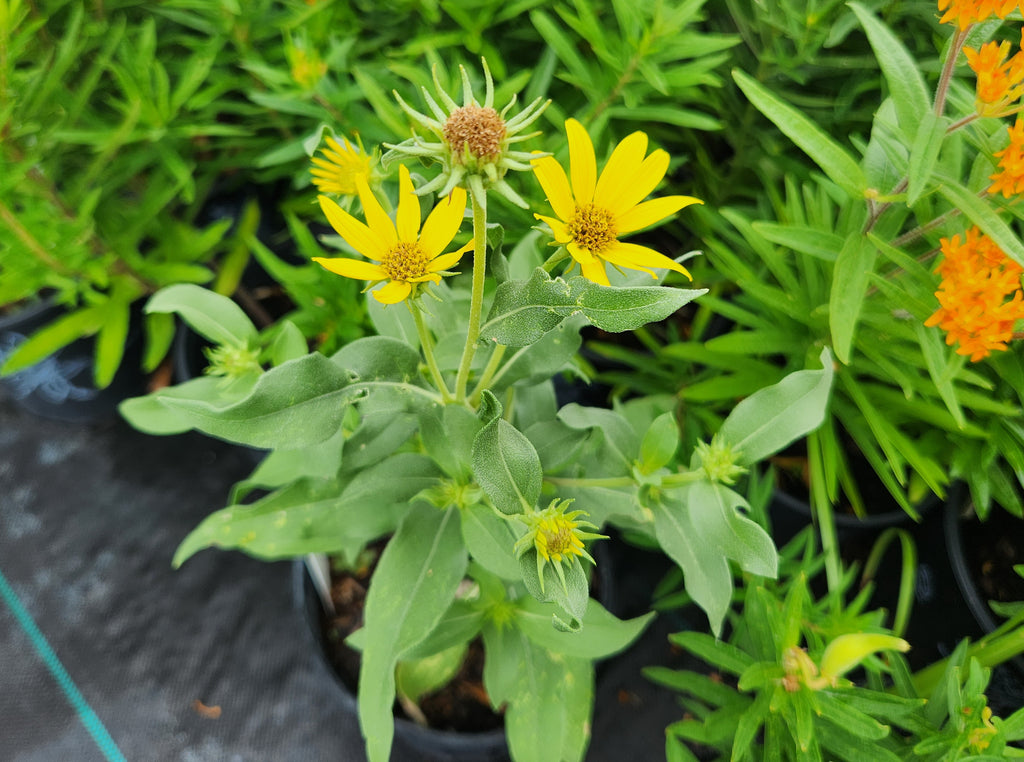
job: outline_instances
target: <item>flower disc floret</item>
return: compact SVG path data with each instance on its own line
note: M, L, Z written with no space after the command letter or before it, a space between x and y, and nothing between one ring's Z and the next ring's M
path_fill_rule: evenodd
M556 243L564 245L586 279L609 286L606 265L643 271L657 277L651 268L669 269L691 277L683 266L651 248L621 241L619 237L660 222L686 206L703 202L691 196L670 196L643 201L662 180L668 168L669 156L664 150L657 150L645 157L648 139L644 132L635 132L620 141L598 177L594 147L587 132L577 120L569 119L565 123L569 146L569 173L551 156L533 156L534 172L556 216L534 215L551 228Z
M467 165L474 160L482 162L494 162L499 159L506 132L505 122L495 109L472 104L455 109L451 114L443 126L443 137L450 147L455 160Z
M439 202L421 227L420 204L407 168L400 166L400 188L396 219L392 222L362 176L355 181L366 219L366 225L354 218L326 196L319 196L320 206L332 226L350 246L367 258L370 262L346 258L313 258L321 265L332 272L347 277L370 281L369 288L386 281L384 286L371 293L382 304L395 304L415 295L420 284L427 281L437 283L471 246L472 242L455 251L444 253L461 226L466 208L466 192L458 187Z
M518 558L532 551L536 553L537 571L542 592L544 587L544 566L551 564L564 588L565 584L564 567L577 563L583 558L593 564L594 560L585 548L584 541L592 539L607 539L604 535L594 533L584 530L597 528L594 524L579 519L587 513L581 510L565 512L572 501L555 499L545 510L531 512L518 517L527 523L527 532L516 542L515 551Z
M508 171L529 171L532 153L515 150L514 145L534 137L539 133L521 134L544 110L550 102L538 98L513 117L509 114L516 101L515 96L500 112L494 108L494 83L484 60L485 95L482 102L476 99L467 71L460 66L464 104L459 105L441 86L435 66L433 76L437 100L424 87L422 93L431 115L424 114L410 107L397 92L393 94L405 112L432 136L432 140L414 132L413 137L396 145L384 144L390 149L383 159L385 164L396 157L413 157L439 162L443 168L436 178L419 189L420 194L435 192L445 195L456 187L467 188L477 206L484 206L486 190L493 190L511 202L525 209L529 206L504 179Z

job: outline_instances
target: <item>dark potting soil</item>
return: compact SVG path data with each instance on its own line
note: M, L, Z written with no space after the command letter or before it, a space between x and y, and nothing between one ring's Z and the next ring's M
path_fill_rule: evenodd
M430 728L466 733L482 733L502 727L504 718L491 709L489 698L483 685L484 652L481 639L477 638L469 643L467 656L454 678L438 690L422 697L417 703ZM320 623L329 661L345 685L355 694L357 688L361 659L359 652L345 644L345 639L363 626L365 600L369 584L376 562L376 556L373 561L356 570L331 572L331 595L336 614L321 613ZM397 700L394 707L395 716L413 720Z
M1013 566L1024 564L1024 521L996 505L985 521L974 519L960 523L965 559L972 575L985 599L1007 603L1024 601L1024 577L1016 573Z

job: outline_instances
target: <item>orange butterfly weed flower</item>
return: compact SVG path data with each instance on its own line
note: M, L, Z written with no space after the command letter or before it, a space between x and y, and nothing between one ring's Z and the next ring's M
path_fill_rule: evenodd
M1003 18L1015 9L1021 5L1021 0L938 0L938 9L946 12L940 19L940 23L955 23L961 31L972 24L984 20L993 15Z
M1024 91L1024 54L1020 50L1007 60L1011 44L1006 41L1000 42L990 41L977 50L964 46L963 51L969 65L976 75L976 108L979 116L1003 116L1021 96Z
M1001 193L1007 198L1013 195L1024 193L1024 123L1019 117L1013 127L1008 127L1010 141L1007 147L1001 151L995 153L994 157L999 160L997 172L989 177L993 182L989 189L989 194Z
M1024 268L1010 258L989 238L981 233L976 226L966 231L963 241L959 235L939 240L943 259L937 268L942 279L936 295L941 307L924 322L927 327L937 325L947 333L946 344L958 343L956 353L970 356L971 362L977 362L996 350L1003 351L1013 336L1016 321L1024 318L1024 295L1021 290L1021 278Z

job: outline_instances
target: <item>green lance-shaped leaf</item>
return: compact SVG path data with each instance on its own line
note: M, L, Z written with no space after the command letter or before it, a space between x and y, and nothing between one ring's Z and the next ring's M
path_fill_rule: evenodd
M740 512L740 507L749 510L749 506L742 496L720 483L703 480L690 484L686 490L686 498L691 524L702 539L739 565L744 571L761 576L775 578L778 567L778 555L772 539L763 528Z
M162 435L182 433L191 430L192 424L178 410L163 403L166 398L173 397L204 401L213 406L226 406L241 400L250 393L258 377L251 375L237 380L226 387L222 379L209 376L198 377L176 385L163 388L147 395L123 400L118 407L120 414L135 428L151 435Z
M580 630L589 603L589 573L579 557L573 557L567 562L550 561L538 566L538 551L532 547L519 557L519 571L528 591L537 601L554 603L568 618L564 619L556 612L552 612L549 626L553 624L557 630L576 633Z
M832 356L826 347L820 355L823 369L798 371L788 375L777 384L762 389L738 403L720 428L718 436L737 453L737 465L749 466L777 452L798 438L816 429L823 422L828 406L833 376Z
M82 337L96 333L102 324L103 316L102 306L96 306L83 308L62 316L35 332L6 357L0 365L0 375L7 375L31 366L65 346Z
M596 660L606 658L622 651L635 641L655 616L654 611L629 620L620 620L608 611L596 600L590 600L582 621L583 627L577 632L567 632L551 626L553 608L551 604L541 602L531 597L524 597L516 601L517 608L515 618L516 625L534 641L554 653Z
M896 35L867 9L857 2L850 2L850 6L864 28L888 86L896 111L898 123L905 136L910 138L917 133L919 123L924 115L932 112L931 100L917 62Z
M458 479L466 478L472 476L472 449L473 443L482 426L480 419L468 408L459 404L448 404L441 408L429 408L422 411L420 417L419 433L426 451L449 476Z
M332 362L350 372L360 381L386 381L407 383L417 379L420 357L416 348L401 340L384 336L370 336L358 339L347 344L330 357Z
M439 473L430 458L414 453L399 453L356 475L347 484L338 480L301 479L269 494L252 504L228 506L208 516L189 534L176 551L173 562L177 567L198 551L208 547L234 548L263 559L289 558L313 552L340 552L392 531L394 517L407 511L407 503L418 493L436 483ZM391 509L399 505L400 513Z
M501 284L496 290L493 302L487 318L481 327L481 339L513 347L526 346L535 342L561 322L575 308L568 283L560 278L553 279L541 268L536 268L528 281L511 280Z
M843 244L842 237L831 232L823 231L813 227L758 221L749 225L754 231L770 241L825 261L834 261Z
M938 159L950 122L947 117L937 116L929 110L922 115L911 147L908 171L907 205L913 206L927 188Z
M679 445L680 435L674 412L668 412L656 417L642 438L640 449L640 469L642 473L649 474L667 465L671 460Z
M392 708L395 697L395 667L400 657L428 635L448 610L465 575L468 560L461 538L458 509L440 511L419 501L412 505L407 516L390 540L380 558L367 596L365 610L365 647L363 652L358 691L360 721L370 762L385 762L389 759L394 731Z
M733 590L732 577L727 558L720 550L699 534L690 517L691 507L681 500L666 493L651 509L654 519L655 534L662 549L683 571L686 591L708 616L710 626L716 637L720 634L722 624L729 607Z
M621 288L602 286L579 276L564 280L560 278L553 279L541 268L536 268L528 281L512 280L501 284L496 291L490 312L481 329L481 340L517 347L532 344L570 315L581 314L592 324L604 330L618 332L636 329L650 322L662 320L706 291L677 289L658 286Z
M238 305L229 298L193 284L178 284L162 289L153 295L144 307L147 313L164 313L175 312L197 333L215 344L240 346L256 342L257 332L255 326Z
M597 284L581 276L569 279L570 288L582 314L595 326L609 332L622 332L637 329L649 323L663 320L694 299L706 293L708 289L681 289L659 286L637 287L608 287Z
M480 504L475 504L462 509L462 533L465 544L472 558L489 572L508 580L517 580L521 576L519 563L513 553L516 537L507 521L499 517L490 507Z
M953 206L959 208L968 219L997 244L1003 252L1024 267L1024 245L1007 224L987 202L960 185L948 181L939 186L940 192Z
M347 406L365 394L364 387L351 387L351 375L322 355L313 353L272 369L260 376L248 398L227 407L219 407L207 401L164 396L160 402L176 411L194 428L212 436L258 448L298 448L328 439L339 429Z
M617 412L601 408L582 406L575 403L571 403L562 407L558 414L558 420L575 429L586 429L595 428L602 432L603 437L602 448L610 462L614 462L617 474L629 468L639 455L640 441L627 419Z
M877 251L875 247L867 237L856 231L848 236L840 252L833 270L833 279L830 293L829 316L834 349L839 360L845 364L849 362L856 326L860 315L870 276L873 272Z
M813 160L831 180L853 197L862 198L868 185L864 172L851 155L826 133L798 110L784 102L753 78L741 71L733 70L733 77L750 102L756 107Z
M497 509L507 514L521 513L534 507L540 494L543 475L538 454L530 441L510 423L501 417L502 407L492 393L484 391L479 417L486 422L474 440L472 455L472 465L474 476Z
M111 383L122 361L128 336L130 319L130 302L127 298L115 296L106 301L103 306L104 318L96 337L94 373L94 382L97 388L105 388Z
M505 720L506 733L511 756L518 762L550 762L554 759L576 762L581 760L589 733L589 721L593 700L593 664L588 660L557 655L532 640L516 627L501 627L491 624L482 629L487 657L484 668L485 688L494 706L506 705ZM575 752L566 755L568 748Z

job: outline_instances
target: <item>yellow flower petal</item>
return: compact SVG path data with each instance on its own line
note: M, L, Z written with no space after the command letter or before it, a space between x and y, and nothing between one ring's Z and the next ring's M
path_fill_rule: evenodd
M695 203L700 204L704 202L696 198L687 196L667 196L640 203L616 218L616 229L619 234L625 234L651 225L674 214L684 207Z
M571 241L566 244L566 249L575 261L582 265L592 263L595 258L592 252L579 246L576 242Z
M356 177L356 186L368 227L378 235L386 248L390 249L398 240L394 224L379 202L366 181L364 177Z
M347 142L346 140L344 146L331 136L327 135L325 138L325 142L336 152L345 154L349 154L353 152L352 148L348 146Z
M472 240L457 250L434 258L427 266L427 273L434 273L448 270L457 264L465 253L473 248Z
M622 192L613 201L602 205L618 217L626 212L641 201L654 190L664 177L669 165L669 155L661 149L655 151L642 162L630 175L612 179L618 179Z
M626 185L633 177L637 169L643 163L648 141L647 134L638 130L624 138L614 149L597 182L594 199L596 205L608 208L613 207L617 198L627 189Z
M631 243L617 242L601 254L602 258L615 265L621 267L649 272L649 268L656 268L671 269L684 275L693 280L686 268L662 254L647 247Z
M461 226L463 221L466 204L466 191L461 188L456 188L446 197L441 199L425 221L420 235L419 244L428 257L432 259L437 256L449 245Z
M388 250L387 246L378 233L356 219L346 212L335 202L322 194L318 199L321 208L331 225L341 237L360 253L370 259L381 261Z
M535 214L536 218L548 224L551 229L556 241L563 244L569 242L571 238L568 233L565 223L560 220L551 217Z
M588 134L581 124L576 119L568 119L565 124L569 144L571 184L577 207L592 202L596 183L596 162L593 144Z
M404 165L400 165L399 172L399 195L396 220L398 239L403 241L412 242L417 240L421 219L420 203L414 189L408 169Z
M544 192L549 203L557 216L564 220L570 219L574 212L576 206L568 179L562 167L551 155L531 161L534 173Z
M313 260L331 272L350 278L372 281L385 280L389 277L385 270L379 264L346 258L332 258L314 257Z
M386 305L399 303L408 297L412 289L412 285L404 281L390 281L382 287L372 292L372 294L377 301Z
M609 286L610 284L603 262L594 256L589 263L580 263L581 270L584 277L600 285Z

